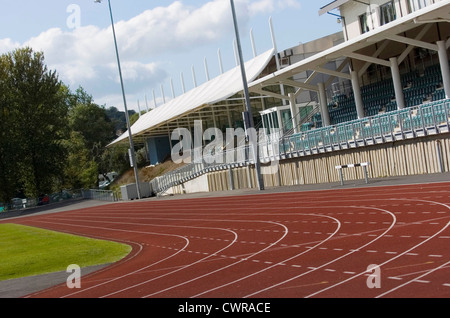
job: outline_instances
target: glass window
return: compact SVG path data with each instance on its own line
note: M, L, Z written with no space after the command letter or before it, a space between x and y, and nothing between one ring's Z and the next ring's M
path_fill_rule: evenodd
M428 5L426 0L409 0L409 3L410 11L413 12L422 8L426 7Z
M289 130L292 129L292 119L290 109L286 110L282 110L281 113L282 120L283 126L285 130Z
M276 111L275 111L273 112L272 112L273 128L280 128L279 126L278 115Z
M396 13L395 6L393 1L390 1L380 6L380 25L383 25L395 20L396 18Z
M367 13L363 13L365 14L359 16L359 20L361 29L361 33L363 34L369 31L370 31L368 24L368 17Z
M263 120L263 124L265 128L266 132L266 134L270 134L270 124L269 119L267 114L263 114L265 115L262 115Z

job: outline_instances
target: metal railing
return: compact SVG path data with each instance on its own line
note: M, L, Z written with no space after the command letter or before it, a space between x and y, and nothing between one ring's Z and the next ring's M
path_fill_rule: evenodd
M365 146L426 136L432 134L450 133L450 99L446 99L365 118L316 129L288 136L277 134L261 137L258 143L260 162L267 163L284 159ZM254 164L253 155L253 148L248 145L207 155L197 162L190 163L151 181L153 192L158 193L165 192L170 188L184 183L208 172L217 171Z
M47 195L43 195L37 198L14 198L11 202L5 203L0 203L0 212L9 212L13 211L33 208L41 206L45 206L66 201L75 200L83 197L82 190L63 190L63 191Z
M436 134L445 133L450 131L450 100L442 100L421 105L415 107L407 108L335 125L304 132L283 138L281 145L280 153L281 157L290 157L294 155L298 156L358 147L426 136L432 134Z
M104 190L90 189L88 190L82 190L82 194L84 199L95 200L109 202L115 202L121 200L115 192L108 190Z

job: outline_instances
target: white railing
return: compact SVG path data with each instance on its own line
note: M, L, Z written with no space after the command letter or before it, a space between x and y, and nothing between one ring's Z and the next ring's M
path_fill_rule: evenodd
M89 189L91 190L82 190L82 195L84 199L94 200L110 202L114 202L119 201L118 197L113 191L107 190Z
M263 164L284 159L365 146L401 140L421 137L434 134L450 133L450 100L441 100L413 107L381 114L374 116L303 132L296 134L279 138L279 135L261 138L258 143L260 160ZM221 151L204 157L198 162L190 163L176 170L155 179L151 182L153 191L159 193L166 191L171 187L179 185L211 171L217 171L254 164L253 147L246 145L229 150Z

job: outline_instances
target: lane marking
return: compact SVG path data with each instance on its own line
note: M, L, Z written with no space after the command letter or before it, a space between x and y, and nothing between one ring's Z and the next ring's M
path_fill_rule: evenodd
M300 274L278 283L268 287L252 293L243 298L253 297L255 295L268 290L274 288L311 273L316 270L327 266L347 256L352 254L357 251L371 244L379 239L384 236L393 228L396 223L396 218L395 214L389 211L383 209L375 208L367 208L369 209L373 209L384 212L388 214L392 217L392 222L388 229L383 232L380 236L365 244L360 247L356 250L345 254L329 262L307 272ZM322 290L329 289L327 288Z

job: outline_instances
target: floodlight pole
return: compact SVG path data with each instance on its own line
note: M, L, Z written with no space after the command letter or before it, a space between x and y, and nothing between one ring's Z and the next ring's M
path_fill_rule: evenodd
M126 123L129 137L130 151L130 155L131 165L133 166L135 175L136 187L138 199L141 199L140 182L139 184L138 168L136 163L136 159L132 134L131 129L130 121L128 111L122 73L120 61L118 48L115 29L114 22L110 0L108 0L109 9L112 27L114 41L117 60L119 74L125 111ZM101 3L102 0L95 0L95 3Z
M235 8L233 0L230 0L231 7L233 18L235 32L240 65L241 72L244 89L246 108L248 116L245 118L248 118L247 129L255 129L254 124L250 101L247 79L243 58L239 32ZM257 179L259 190L264 190L264 182L261 174L261 170L258 146L257 134L254 134L256 140L250 141L253 146L253 151L255 164L255 168L257 175Z

